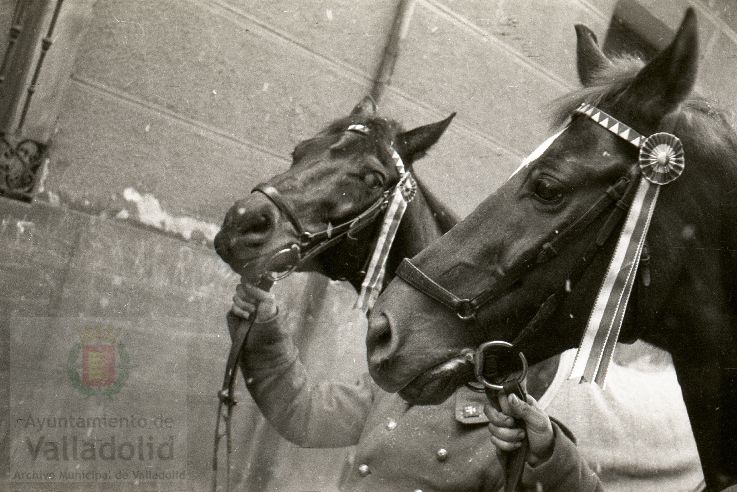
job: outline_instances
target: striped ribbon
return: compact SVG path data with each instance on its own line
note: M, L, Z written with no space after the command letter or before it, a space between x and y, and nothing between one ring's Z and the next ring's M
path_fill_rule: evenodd
M660 185L651 181L651 177L643 173L640 180L607 271L601 285L575 358L569 379L579 379L579 382L593 382L604 388L609 365L612 359L635 278L643 247L660 190ZM641 149L640 162L643 170L643 150L648 140L632 129L599 109L587 104L582 104L575 112L587 116L603 127ZM675 136L669 135L674 141L678 140Z
M654 211L660 187L641 178L607 272L599 291L571 371L570 379L578 379L582 382L594 382L604 387L609 364L612 358L629 298L652 215Z
M366 312L373 306L382 288L385 274L386 262L399 226L408 204L414 197L416 190L416 184L410 172L406 171L402 160L398 153L392 149L392 158L400 176L400 180L392 193L375 247L355 305L355 309L360 309Z

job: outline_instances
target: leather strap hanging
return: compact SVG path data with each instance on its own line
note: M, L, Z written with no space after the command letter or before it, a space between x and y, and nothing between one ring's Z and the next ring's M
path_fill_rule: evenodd
M526 393L523 386L528 370L527 362L522 352L516 351L521 362L522 370L518 378L500 383L495 383L489 379L496 373L497 360L500 354L508 355L515 350L511 343L503 341L492 341L483 343L476 349L473 360L476 379L483 387L486 395L492 407L501 411L498 399L500 393L504 395L514 394L522 401L526 401ZM529 442L526 436L519 448L502 454L503 465L505 473L504 492L515 492L520 489L522 476L529 451ZM523 421L515 418L515 424L525 430L525 425ZM491 364L495 367L490 369Z
M233 407L238 403L235 398L234 389L237 378L241 352L245 345L251 329L256 319L258 305L257 305L250 320L243 320L239 323L233 338L226 365L222 387L217 395L219 400L215 432L212 467L213 475L212 492L216 492L218 487L218 477L219 449L221 438L226 437L226 467L225 490L230 491L230 479L232 444L232 423ZM274 283L273 277L268 273L262 276L257 285L260 290L269 291ZM225 431L221 433L221 425L224 421Z

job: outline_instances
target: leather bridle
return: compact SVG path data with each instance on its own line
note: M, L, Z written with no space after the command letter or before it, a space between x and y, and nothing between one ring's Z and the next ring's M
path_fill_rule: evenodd
M251 191L263 194L288 220L296 232L297 240L271 255L265 266L266 271L259 278L258 287L266 291L270 290L274 283L288 276L301 265L335 245L340 241L346 238L356 239L356 234L375 223L377 219L388 207L393 193L406 184L405 179L412 179L407 170L395 185L387 190L364 211L352 219L316 232L310 232L305 228L294 210L275 187L268 183L259 184ZM216 423L212 467L213 475L212 488L213 492L218 489L218 452L221 438L226 437L226 491L230 490L230 459L232 452L232 420L233 408L237 402L234 391L240 357L256 317L255 312L250 319L241 321L234 334L226 365L222 386L217 395L219 400ZM405 170L397 151L390 143L388 147L398 169ZM366 126L353 124L345 130L366 135L370 132ZM221 433L221 425L224 421L225 430ZM275 271L270 270L271 265Z
M595 255L606 243L628 210L634 188L636 168L632 167L627 173L606 189L598 199L577 219L561 231L551 233L548 240L539 247L523 253L518 261L492 284L472 298L461 298L445 288L422 271L408 259L404 259L399 266L396 275L420 292L452 310L464 321L471 321L476 319L481 309L504 294L516 283L537 266L550 260L568 243L591 225L595 220L609 210L609 214L599 230L593 243L589 246L569 278L571 282L569 288L578 280ZM516 348L523 339L531 335L530 331L540 323L542 315L549 316L557 295L553 294L542 305L536 314L513 343Z
M394 186L384 191L367 209L358 215L337 225L331 225L322 230L315 232L311 232L303 225L294 209L282 195L276 187L269 183L261 183L253 188L252 193L259 193L265 196L280 212L290 223L296 232L297 240L285 247L294 252L294 258L290 268L284 272L283 277L287 275L304 263L314 258L337 243L346 238L355 239L358 233L375 223L376 219L385 211L395 190L403 185L402 176ZM345 130L363 135L368 135L370 131L368 127L358 124L352 124ZM398 156L391 143L386 143L390 155L394 154Z
M385 210L389 202L389 198L395 187L393 187L386 191L365 210L358 216L334 226L329 227L317 232L310 232L303 226L293 209L273 185L267 183L263 183L256 186L252 191L263 194L283 215L291 224L297 235L297 241L287 245L285 249L291 249L295 255L290 267L283 275L289 274L298 267L332 247L345 238L355 238L358 233L373 224Z
M610 211L597 233L594 242L590 243L573 268L565 285L547 297L535 314L511 343L517 349L540 328L542 323L554 313L562 296L571 291L598 253L609 240L630 209L640 176L658 185L667 183L676 178L683 171L683 162L675 163L677 175L664 178L652 163L643 165L642 154L648 140L663 133L657 133L645 138L633 129L593 106L583 103L574 113L591 119L603 127L640 149L640 158L630 169L613 184L577 219L561 231L552 231L545 243L522 254L517 262L488 287L472 298L461 298L435 281L405 257L398 267L396 275L418 291L452 310L464 321L474 321L481 309L507 292L516 283L537 266L555 257L562 248L585 230L603 214ZM678 119L676 113L669 113L662 118L659 126L672 134ZM649 284L649 272L646 267L650 255L644 252L640 264L644 268L643 277Z
M556 311L561 299L574 288L592 261L608 242L632 207L639 189L639 175L656 184L663 184L668 179L675 179L682 170L682 166L675 177L658 175L660 171L651 169L646 173L642 158L645 142L656 135L644 139L640 134L589 104L584 103L575 112L587 116L605 128L640 148L640 157L637 163L602 193L581 216L560 231L552 231L542 246L532 248L522 254L512 267L498 276L492 284L473 297L463 298L455 294L430 277L408 259L403 259L396 272L397 276L418 291L455 312L460 319L466 322L477 321L479 311L511 290L513 286L536 267L552 259L577 237L608 212L596 234L594 241L589 243L570 271L565 284L548 296L528 322L511 343L504 341L488 341L478 347L473 358L476 379L486 393L490 403L498 409L497 391L514 395L523 400L527 397L522 383L526 372L525 357L520 349ZM485 364L489 356L494 357L495 349L510 352L517 352L522 362L523 372L519 378L498 385L490 380L500 375L485 372ZM505 491L516 491L521 479L529 443L525 439L520 448L508 454L505 464ZM649 255L644 254L641 258L643 268ZM671 130L675 123L671 118L668 122ZM642 277L649 279L649 272Z

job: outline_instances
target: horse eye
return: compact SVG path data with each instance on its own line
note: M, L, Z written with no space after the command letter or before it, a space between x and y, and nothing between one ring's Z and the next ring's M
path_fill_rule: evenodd
M534 194L541 201L548 203L555 203L560 201L563 197L563 187L560 182L547 176L543 176L535 183Z
M383 187L383 177L378 173L374 172L370 172L363 176L363 181L369 188L374 189L378 188Z

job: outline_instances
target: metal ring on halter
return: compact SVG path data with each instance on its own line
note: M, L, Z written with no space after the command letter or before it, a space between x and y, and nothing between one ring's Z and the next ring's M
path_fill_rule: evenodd
M267 265L279 265L283 262L287 269L274 271L269 269L269 273L273 281L278 281L283 279L292 274L299 264L301 249L298 244L292 244L292 245L277 252L272 256ZM292 256L285 262L282 258L290 256Z
M473 305L471 299L461 299L455 308L457 316L462 320L466 321L474 318L476 315L477 308Z
M488 350L500 348L512 349L514 345L505 341L489 341L480 345L475 352L474 365L476 379L487 388L492 390L499 391L504 389L504 384L496 384L489 381L484 377L484 367L485 355ZM518 379L520 385L525 379L528 372L528 365L525 357L522 352L518 352L522 365L522 372Z

